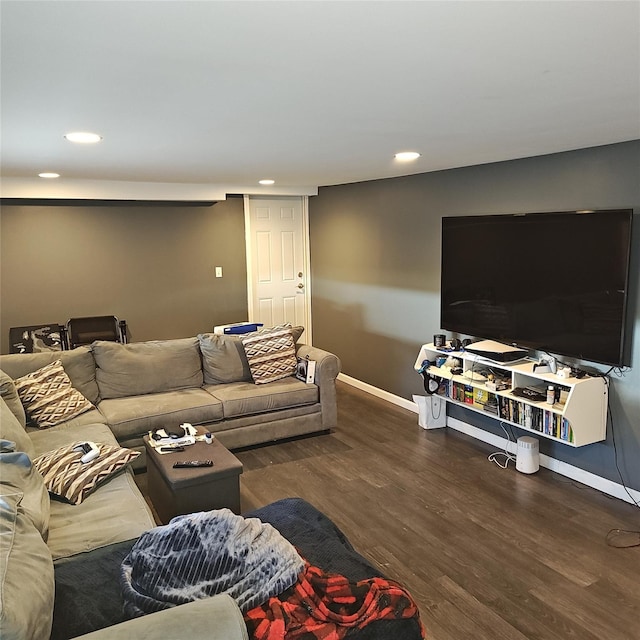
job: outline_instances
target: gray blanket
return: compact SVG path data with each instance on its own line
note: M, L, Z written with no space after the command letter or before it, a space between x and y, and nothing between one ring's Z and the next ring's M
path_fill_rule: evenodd
M140 537L122 563L121 580L126 616L135 617L220 593L228 593L237 603L243 613L278 595L294 584L305 563L295 549L275 528L255 518L245 518L234 514L227 509L175 517L168 525L150 530Z

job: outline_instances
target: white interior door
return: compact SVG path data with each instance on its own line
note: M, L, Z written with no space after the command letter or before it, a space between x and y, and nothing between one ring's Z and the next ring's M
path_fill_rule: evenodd
M249 318L251 322L262 322L266 327L289 322L292 326L301 325L306 328L301 341L311 343L307 198L303 197L261 197L245 196L245 214L247 249L248 296Z

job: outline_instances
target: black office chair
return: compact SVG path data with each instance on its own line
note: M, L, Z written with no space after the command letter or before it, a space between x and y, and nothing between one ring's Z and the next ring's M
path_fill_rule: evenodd
M67 341L68 348L72 349L79 346L91 344L94 340L103 340L123 343L127 343L127 326L125 320L119 320L114 316L97 316L93 317L71 318L67 323Z

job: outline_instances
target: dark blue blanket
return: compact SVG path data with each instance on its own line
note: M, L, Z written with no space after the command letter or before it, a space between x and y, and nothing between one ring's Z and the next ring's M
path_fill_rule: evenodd
M55 566L56 594L52 640L66 640L125 620L119 580L121 564L136 541L124 542L81 555ZM292 498L278 501L245 514L271 524L298 549L299 553L310 562L328 572L339 573L354 581L383 575L381 571L356 552L343 532L326 516L304 500ZM348 635L351 640L418 640L421 636L418 622L412 619L390 621L382 620L372 623L363 629Z

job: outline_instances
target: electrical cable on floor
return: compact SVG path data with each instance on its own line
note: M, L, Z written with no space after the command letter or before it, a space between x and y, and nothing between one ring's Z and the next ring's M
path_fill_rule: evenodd
M607 534L606 541L609 546L617 548L627 548L640 546L640 531L625 530L619 529L612 529Z
M636 531L619 529L614 528L609 531L605 539L608 545L617 548L627 548L640 546L640 531ZM626 485L620 468L618 462L618 454L615 436L614 422L609 400L608 398L607 407L607 413L611 426L612 441L614 450L614 461L622 486L635 507L640 508L640 504L633 497ZM607 377L603 376L606 385L609 386L609 382Z
M508 451L508 443L506 448L502 451L495 452L490 454L487 459L492 462L493 462L501 468L506 469L510 461L516 462L516 456ZM499 423L505 434L507 439L507 443L511 442L510 436L502 421L499 422ZM500 458L504 458L504 461L501 461Z

